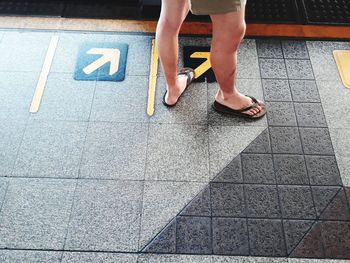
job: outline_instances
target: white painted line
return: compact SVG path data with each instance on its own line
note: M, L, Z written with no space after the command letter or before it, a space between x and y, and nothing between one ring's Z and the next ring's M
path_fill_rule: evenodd
M31 113L37 113L39 109L43 94L46 84L47 80L53 60L56 50L58 43L59 37L57 36L52 36L47 52L45 60L42 69L36 88L31 105L30 110Z

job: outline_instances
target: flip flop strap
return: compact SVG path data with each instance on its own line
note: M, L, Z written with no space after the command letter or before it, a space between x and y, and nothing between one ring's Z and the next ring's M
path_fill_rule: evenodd
M178 75L186 75L187 79L186 86L189 86L192 81L192 77L191 74L192 72L194 76L194 71L192 69L188 68L184 68L182 69L178 72Z

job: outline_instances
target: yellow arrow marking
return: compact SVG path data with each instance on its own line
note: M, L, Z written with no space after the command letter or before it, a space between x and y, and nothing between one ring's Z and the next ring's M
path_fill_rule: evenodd
M195 69L195 78L198 78L206 72L211 68L210 57L210 52L195 52L189 57L192 58L197 58L206 59L206 61L204 62L199 66Z
M151 65L149 81L148 103L147 109L147 113L149 116L153 116L154 112L155 98L157 79L158 65L158 55L155 44L155 40L152 40L152 48L151 61Z
M350 50L337 50L333 52L336 63L341 77L343 83L345 87L350 89Z

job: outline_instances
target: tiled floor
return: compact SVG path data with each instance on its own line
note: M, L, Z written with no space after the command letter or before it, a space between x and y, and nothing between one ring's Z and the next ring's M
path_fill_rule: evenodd
M268 116L256 122L251 122L216 114L210 106L218 84L199 83L192 86L175 109L167 109L160 104L165 85L162 72L158 79L156 110L154 117L146 116L147 91L152 36L119 34L19 31L0 31L0 94L0 201L0 262L238 262L332 262L330 258L350 259L350 189L349 162L350 158L349 123L346 116L350 93L342 87L330 53L336 48L349 49L349 43L264 40L247 39L243 41L239 54L238 86L242 92L266 99L269 110ZM126 80L119 83L73 81L73 72L79 45L86 42L128 42L129 50ZM59 42L39 112L30 115L29 108L50 38L55 34L59 36ZM183 37L181 47L188 45L206 46L211 39ZM296 258L329 258L325 261L321 260L292 259Z

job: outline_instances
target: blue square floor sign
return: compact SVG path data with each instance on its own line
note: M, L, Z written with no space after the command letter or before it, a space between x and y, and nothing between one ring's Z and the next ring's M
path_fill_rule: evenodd
M75 70L74 77L75 80L106 81L123 81L125 77L128 49L128 44L122 43L85 43L80 46Z

